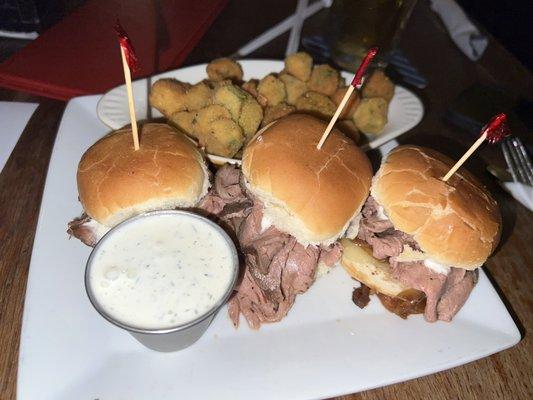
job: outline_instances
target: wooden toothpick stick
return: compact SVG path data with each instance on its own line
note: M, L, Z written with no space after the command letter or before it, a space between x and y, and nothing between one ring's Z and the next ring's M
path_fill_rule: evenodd
M379 48L375 47L371 48L363 60L356 73L342 100L329 123L320 140L317 145L317 149L320 150L325 141L329 135L332 129L350 98L353 92L357 88L359 90L362 84L362 79L367 68L370 63L375 56Z
M136 118L135 108L134 104L132 86L131 77L131 73L127 63L123 48L121 46L121 55L124 72L126 87L128 102L129 111L131 123L134 146L135 151L139 150L140 146L139 147L138 128Z
M491 119L489 123L482 129L480 137L476 141L458 161L454 165L442 179L446 183L449 179L464 163L486 139L493 144L498 142L502 139L510 134L510 132L506 124L507 117L505 113L500 113Z
M121 23L117 20L115 27L116 32L119 38L120 50L126 87L131 124L134 147L135 151L139 150L140 147L139 142L138 129L135 110L133 95L131 76L131 71L135 71L137 68L137 58L133 47L127 34L120 24Z

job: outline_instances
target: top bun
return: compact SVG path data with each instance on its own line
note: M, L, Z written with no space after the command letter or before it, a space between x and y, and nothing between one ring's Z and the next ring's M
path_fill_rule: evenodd
M486 189L470 174L462 168L445 183L441 179L454 164L451 159L433 150L415 146L399 146L389 154L374 178L371 194L382 207L389 218L397 229L414 236L421 249L432 259L449 266L473 269L482 265L497 245L500 234L501 218L497 204Z
M371 165L366 155L337 129L333 129L320 151L316 147L326 127L324 122L312 116L300 114L293 114L277 121L258 133L245 148L243 156L242 170L249 188L264 204L264 216L277 228L294 236L302 244L328 245L337 240L346 230L350 222L360 211L368 195L372 176Z
M105 136L89 148L82 157L78 166L77 179L79 198L87 214L96 221L106 226L111 227L128 218L143 212L181 207L192 207L206 194L209 187L209 174L203 156L192 141L166 124L144 124L140 130L140 149L135 152L132 140L131 129L122 129Z

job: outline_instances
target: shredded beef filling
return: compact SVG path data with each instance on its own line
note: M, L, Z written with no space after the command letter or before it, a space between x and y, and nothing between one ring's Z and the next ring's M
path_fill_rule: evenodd
M379 206L371 195L367 200L363 208L358 238L366 242L372 246L374 258L383 259L388 259L393 270L393 276L405 285L424 293L426 297L424 311L424 317L429 323L439 320L450 321L465 303L477 281L477 272L452 267L448 275L438 273L426 267L422 261L412 262L399 262L395 259L403 250L404 246L408 245L415 250L421 250L412 236L394 229L391 221L380 219L378 215ZM400 300L394 300L387 296L379 295L380 299L386 308L405 318L410 314L420 312L421 306L419 301L413 303Z
M242 177L239 170L232 166L226 165L219 169L215 177L215 186L200 203L199 208L219 219L230 228L239 242L244 259L244 274L236 292L229 302L228 309L230 317L237 328L242 313L251 328L258 329L262 323L280 321L288 312L294 303L296 295L303 293L313 284L319 262L332 266L340 257L341 250L338 244L325 249L314 246L305 247L298 243L295 238L272 227L262 231L263 206L260 201L247 191L242 183Z
M368 305L370 301L370 288L362 283L361 282L361 286L357 288L354 288L352 295L352 300L356 306L357 306L362 309Z
M74 236L85 244L91 247L95 246L99 239L97 232L95 230L94 226L90 224L91 219L88 215L84 214L80 217L74 219L68 223L68 227L67 232L70 236Z

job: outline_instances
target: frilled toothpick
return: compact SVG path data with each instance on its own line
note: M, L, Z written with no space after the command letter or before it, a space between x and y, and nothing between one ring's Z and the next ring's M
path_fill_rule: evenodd
M334 125L342 112L352 94L355 89L360 89L362 83L362 79L365 73L367 68L377 53L378 49L377 47L374 47L369 50L358 69L342 100L317 145L317 149L320 150L323 144L327 138L331 131Z
M118 19L117 20L114 28L117 34L119 42L125 80L132 131L134 146L135 151L139 150L139 143L138 128L136 118L133 96L131 76L131 72L135 72L138 67L138 60L131 42L127 34L121 25Z
M500 113L492 118L487 125L484 126L478 139L459 160L455 164L442 179L445 183L454 174L485 140L492 144L494 144L502 140L502 139L511 134L506 122L508 117L504 113Z

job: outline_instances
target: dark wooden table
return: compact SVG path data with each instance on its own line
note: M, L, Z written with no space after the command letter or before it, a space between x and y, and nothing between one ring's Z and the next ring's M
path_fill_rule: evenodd
M466 165L490 188L499 202L504 218L504 230L501 244L486 265L485 270L507 305L522 333L522 341L515 347L487 358L440 373L379 389L341 397L341 399L441 399L470 398L533 399L533 343L530 332L533 328L532 276L533 252L533 215L499 188L487 175L485 168L488 163L504 166L504 161L497 147L484 146ZM37 101L40 105L29 123L0 176L0 295L0 400L15 399L19 341L27 275L46 172L57 129L65 106L63 102L29 96L23 93L0 90L0 100L21 101ZM422 122L410 132L401 137L401 142L423 144L437 148L453 157L460 155L472 141L472 137L444 123L442 117L448 105L461 91L476 82L502 86L512 98L531 97L533 93L533 77L510 53L491 38L488 49L479 62L472 63L454 46L437 17L430 11L426 2L419 2L402 39L402 49L428 79L428 88L417 92L425 102L426 114ZM185 62L189 65L207 61L215 57L232 53L241 45L291 13L296 3L279 0L268 2L235 1L231 2ZM256 58L283 58L287 34L251 55ZM323 13L306 23L305 31L317 30L325 19ZM526 127L517 122L513 128L519 136L527 137Z

